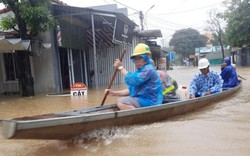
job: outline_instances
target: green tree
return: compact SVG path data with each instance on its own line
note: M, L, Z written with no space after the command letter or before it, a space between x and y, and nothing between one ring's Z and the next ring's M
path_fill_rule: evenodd
M207 37L206 37L202 35L196 30L189 28L187 29L182 29L175 32L171 40L170 41L169 45L174 47L174 51L178 54L180 55L180 57L182 60L188 57L192 54L195 54L195 48L202 47L203 47L206 45Z
M1 19L0 24L0 29L5 30L9 30L13 29L16 32L14 37L18 37L24 40L30 39L35 36L39 32L44 32L55 25L56 22L49 10L50 2L49 0L40 0L42 1L34 0L2 0L3 4L8 7L12 10L15 16L14 17L8 16ZM22 96L34 96L34 85L30 67L29 52L27 51L15 51L18 78L19 82L19 86L20 92Z
M250 43L250 1L248 0L241 0L243 1L237 0L228 0L224 2L226 3L227 9L224 14L225 20L226 18L227 24L226 33L228 41L231 46L237 46L241 47Z

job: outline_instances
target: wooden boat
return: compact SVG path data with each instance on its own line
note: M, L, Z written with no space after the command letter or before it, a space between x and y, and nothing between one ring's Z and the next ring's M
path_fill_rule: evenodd
M94 130L106 127L126 125L151 123L159 121L178 115L183 114L208 105L213 104L217 101L222 99L227 98L241 88L241 82L237 87L228 89L220 93L210 95L194 99L188 99L188 100L170 103L131 110L125 110L121 111L117 109L115 104L107 105L91 108L79 110L75 110L66 112L59 113L47 114L35 116L7 119L1 120L3 132L3 137L10 139L69 139L84 133Z

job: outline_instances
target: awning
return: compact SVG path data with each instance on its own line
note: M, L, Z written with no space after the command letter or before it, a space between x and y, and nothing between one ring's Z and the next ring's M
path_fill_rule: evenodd
M30 45L30 40L23 40L20 38L10 39L0 38L0 53L10 53L17 50L21 51L24 50L22 51L31 50L29 49Z
M142 30L138 32L138 36L144 38L155 38L162 37L162 35L161 30L157 29L155 30Z

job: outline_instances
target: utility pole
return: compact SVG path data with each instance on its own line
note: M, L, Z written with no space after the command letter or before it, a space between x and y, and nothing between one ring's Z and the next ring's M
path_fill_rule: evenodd
M141 30L144 30L144 15L142 11L139 11L139 15L141 26ZM154 7L156 6L154 5L153 5L146 11L145 16L146 16L148 12L149 11Z
M139 15L141 26L141 30L144 30L143 19L144 21L144 16L141 10L139 13Z

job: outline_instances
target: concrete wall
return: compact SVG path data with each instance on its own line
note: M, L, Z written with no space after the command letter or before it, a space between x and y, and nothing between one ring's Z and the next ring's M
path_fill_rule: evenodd
M35 76L34 77L34 84L35 94L45 93L49 93L58 92L60 87L59 78L59 74L58 59L57 55L56 50L53 43L53 35L50 35L50 32L38 35L40 39L38 43L33 44L33 48L32 52L33 56L33 63L32 68ZM45 42L52 43L51 48L46 49L46 48L42 46L40 41Z

